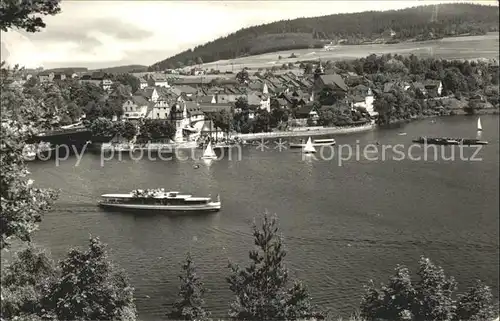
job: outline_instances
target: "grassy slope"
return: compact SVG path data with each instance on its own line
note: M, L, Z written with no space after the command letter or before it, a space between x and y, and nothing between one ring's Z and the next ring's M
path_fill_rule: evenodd
M128 73L139 72L143 72L147 71L148 66L140 65L126 65L124 66L120 66L105 68L93 70L90 71L101 71L106 73L119 74Z
M175 68L184 65L199 62L199 57L204 63L209 62L284 50L290 50L303 48L320 47L325 41L345 39L352 44L374 40L379 38L387 37L387 31L391 29L397 33L398 40L403 40L436 36L448 36L467 33L481 33L485 31L498 30L498 7L493 7L468 4L445 4L437 6L423 6L394 11L376 12L366 12L350 14L339 14L320 17L304 18L280 21L268 24L242 29L227 36L183 52L155 64L151 67L159 69Z

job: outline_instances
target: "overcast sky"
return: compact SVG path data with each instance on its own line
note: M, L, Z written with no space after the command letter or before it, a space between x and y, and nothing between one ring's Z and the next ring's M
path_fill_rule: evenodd
M318 16L339 13L398 9L420 5L460 1L405 1L399 0L383 1L203 1L74 1L62 0L60 15L46 17L47 28L40 33L32 34L16 31L11 31L1 34L2 59L11 64L18 63L30 68L41 66L45 68L63 67L67 66L97 68L131 64L149 65L185 50L249 26L285 19ZM484 1L470 0L466 2L486 4L497 4L496 0Z

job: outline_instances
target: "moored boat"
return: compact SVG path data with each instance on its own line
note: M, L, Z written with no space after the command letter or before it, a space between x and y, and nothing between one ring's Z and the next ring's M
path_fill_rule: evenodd
M462 139L460 143L463 145L487 145L488 143L488 142L483 140L477 139Z
M215 201L208 197L194 197L191 195L183 195L175 191L166 191L163 189L152 189L150 190L135 190L129 193L123 194L105 194L101 195L102 200L99 203L99 207L108 208L135 210L166 211L178 212L207 211L219 211L221 208L221 202L218 194Z
M477 139L455 138L439 138L441 137L436 138L428 137L430 138L424 137L420 137L416 139L411 140L415 143L434 145L465 145L469 146L474 145L487 145L488 143L489 142L483 140Z

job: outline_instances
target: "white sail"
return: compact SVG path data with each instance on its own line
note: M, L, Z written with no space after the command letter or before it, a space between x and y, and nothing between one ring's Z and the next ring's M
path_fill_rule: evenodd
M477 125L477 129L478 131L482 131L482 127L481 120L482 119L478 118Z
M205 150L203 154L202 159L216 159L217 157L212 147L211 142L209 142L206 149Z
M303 150L304 153L315 153L316 151L316 150L313 145L310 137L309 137L307 142Z

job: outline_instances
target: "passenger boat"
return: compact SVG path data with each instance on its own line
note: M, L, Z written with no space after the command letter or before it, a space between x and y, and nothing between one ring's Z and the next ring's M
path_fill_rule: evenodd
M415 143L434 145L465 145L469 146L474 145L487 145L488 143L489 142L477 139L452 138L432 138L420 137L412 141Z
M101 195L102 200L99 202L99 206L106 208L137 210L162 211L184 212L185 211L219 211L221 208L221 202L218 194L217 198L214 202L210 197L194 197L191 195L183 195L175 191L169 191L167 192L163 189L152 189L140 190L138 189L126 194L107 194Z
M313 147L332 146L336 144L336 143L335 139L331 138L329 139L316 139L311 143ZM300 143L290 143L289 146L291 148L305 148L307 144L307 143L304 142L302 139Z

